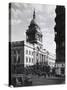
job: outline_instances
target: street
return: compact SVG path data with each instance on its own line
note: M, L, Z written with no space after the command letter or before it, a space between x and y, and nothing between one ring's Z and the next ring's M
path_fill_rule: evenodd
M54 78L56 79L50 78L44 78L43 76L39 77L37 76L33 76L32 81L32 86L35 85L47 85L60 84L64 84L65 83L64 79L58 78L59 79Z

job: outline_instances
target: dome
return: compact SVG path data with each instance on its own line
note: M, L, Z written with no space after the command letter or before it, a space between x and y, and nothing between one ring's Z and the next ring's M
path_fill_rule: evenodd
M35 9L33 13L33 18L30 23L29 28L27 32L35 31L34 32L36 31L38 34L42 35L42 33L40 29L40 28L36 22Z
M33 13L33 18L30 23L30 27L35 27L35 29L38 30L36 31L42 35L42 33L40 29L40 28L36 22L35 9Z
M30 24L30 28L31 26L35 27L35 28L37 31L38 32L42 34L42 33L39 26L38 25L35 20L36 19L32 19Z

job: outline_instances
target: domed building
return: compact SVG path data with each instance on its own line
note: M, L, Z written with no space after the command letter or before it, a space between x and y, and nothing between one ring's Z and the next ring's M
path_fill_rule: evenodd
M29 25L27 30L26 31L26 40L24 41L17 41L9 43L10 44L9 53L10 53L9 56L10 54L9 60L10 58L10 66L9 64L10 72L10 77L9 75L10 79L9 77L10 81L10 86L12 82L13 83L15 79L16 82L16 84L18 80L19 82L19 78L22 78L22 74L26 71L24 71L27 66L27 68L29 67L30 69L30 66L34 66L38 64L41 65L46 66L44 65L49 65L50 67L54 67L55 63L55 55L51 54L45 49L43 49L42 39L43 37L42 33L40 29L40 28L36 22L35 10L34 9L33 15L33 19L31 20L30 25Z
M53 56L49 55L48 56L48 52L45 48L44 50L43 47L42 40L43 36L40 28L36 22L36 18L35 11L34 9L33 16L33 17L30 23L30 25L29 25L27 30L26 31L26 40L24 41L20 41L12 42L11 45L11 57L12 61L11 59L12 64L16 64L21 65L24 67L34 65L38 62L40 65L40 63L43 64L47 63L47 65L50 61L51 65L49 65L53 67L55 63L55 55ZM51 59L48 59L49 56L50 56Z

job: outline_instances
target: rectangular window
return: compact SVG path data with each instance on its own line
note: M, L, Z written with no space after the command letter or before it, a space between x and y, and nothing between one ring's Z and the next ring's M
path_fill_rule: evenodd
M31 51L29 51L29 55L31 55Z
M14 56L14 63L16 63L16 56Z
M28 57L26 57L26 62L28 62Z
M33 56L33 51L32 54Z
M44 56L44 63L45 61L45 54Z
M28 54L28 50L26 50L26 54Z
M20 63L20 56L18 56L18 60L17 63Z
M33 62L33 57L32 59L32 64Z
M29 62L31 62L31 58L29 58Z

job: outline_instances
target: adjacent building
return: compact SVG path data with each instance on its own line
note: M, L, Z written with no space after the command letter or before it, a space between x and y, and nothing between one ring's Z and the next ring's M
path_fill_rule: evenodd
M55 31L55 35L56 49L56 73L61 74L65 74L65 7L63 6L56 6L56 16L55 20L56 22Z

